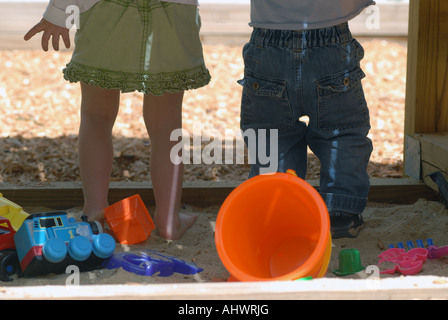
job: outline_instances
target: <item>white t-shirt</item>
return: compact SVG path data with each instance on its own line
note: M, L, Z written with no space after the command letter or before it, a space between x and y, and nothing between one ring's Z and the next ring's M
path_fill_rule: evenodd
M376 3L372 0L251 0L251 19L250 26L259 28L283 30L298 30L313 29L329 27L348 21L360 14L362 10L371 5Z
M79 13L85 12L89 9L100 0L51 0L44 14L44 18L48 21L52 23L62 27L66 27L66 21L68 17L73 14L73 11L66 12L66 8L71 5L75 5L79 9ZM168 2L184 4L193 5L198 5L198 0L163 0L164 2Z

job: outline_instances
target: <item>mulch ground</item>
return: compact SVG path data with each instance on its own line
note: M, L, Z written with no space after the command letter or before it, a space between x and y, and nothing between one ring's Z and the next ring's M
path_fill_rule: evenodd
M1 116L0 133L0 150L2 157L0 164L0 182L20 184L42 182L79 181L77 157L77 134L79 123L80 90L78 84L70 84L62 79L61 70L70 58L71 52L45 52L37 51L0 51L0 112ZM403 175L403 128L407 56L406 39L385 39L366 38L361 40L366 53L362 66L367 76L363 82L366 98L369 104L372 128L370 134L374 144L374 149L368 169L372 178L397 178ZM243 61L241 55L241 46L236 44L214 43L205 42L204 47L206 63L214 79L207 87L186 93L183 108L184 129L193 134L193 128L201 128L204 132L217 129L224 137L226 130L239 130L241 87L235 82L243 77ZM122 94L120 112L114 130L115 161L112 176L112 181L150 181L149 171L150 140L147 135L141 115L142 95L138 93ZM206 180L211 181L226 180L241 181L246 179L249 168L247 164L190 164L185 167L185 181ZM310 153L308 179L317 179L319 175L319 161Z

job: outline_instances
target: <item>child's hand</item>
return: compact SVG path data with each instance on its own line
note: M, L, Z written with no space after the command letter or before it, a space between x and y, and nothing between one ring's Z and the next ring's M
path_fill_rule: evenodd
M28 31L26 35L24 36L24 40L28 40L38 33L43 31L41 42L42 48L44 51L48 51L49 41L52 37L52 44L55 51L59 51L59 40L61 36L66 48L70 48L69 29L58 26L44 19L41 20L41 21Z

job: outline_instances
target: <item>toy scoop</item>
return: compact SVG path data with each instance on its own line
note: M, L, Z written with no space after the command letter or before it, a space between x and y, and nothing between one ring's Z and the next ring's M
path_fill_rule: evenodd
M390 248L384 252L379 255L380 260L379 261L378 266L384 263L392 263L393 267L380 271L381 274L394 274L396 271L404 275L412 275L416 274L421 271L423 264L426 260L428 256L428 250L424 248L416 248L412 249L407 252L403 249L399 248Z
M448 255L448 246L440 247L434 246L434 245L427 248L428 252L428 258L431 259L436 259L442 256L444 256Z
M157 273L158 276L165 277L170 276L175 272L187 275L194 274L201 272L203 269L198 267L193 263L178 259L174 257L162 255L162 254L152 250L148 250L139 253L123 252L113 254L109 259L104 262L104 267L108 269L113 269L122 267L126 271L145 276L150 276Z

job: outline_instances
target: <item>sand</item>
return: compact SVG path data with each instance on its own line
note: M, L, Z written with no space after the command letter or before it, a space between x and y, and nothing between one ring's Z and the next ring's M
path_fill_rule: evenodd
M156 229L144 243L129 246L117 244L116 253L126 251L137 253L148 250L153 250L164 255L173 256L181 260L194 263L204 270L194 275L185 275L181 273L175 273L166 277L155 274L151 276L142 276L120 269L100 269L80 274L79 285L88 285L132 284L181 283L224 282L230 275L221 262L216 250L214 239L214 228L219 206L204 208L197 208L184 205L182 211L188 214L199 214L197 222L182 239L175 241L168 241L158 237ZM411 205L397 205L369 203L364 213L365 226L357 239L339 239L333 240L332 256L326 277L331 278L337 277L331 272L339 267L339 252L344 249L354 248L359 250L363 266L376 265L378 261L378 255L386 249L388 245L411 240L423 239L426 245L426 238L432 238L435 244L439 246L448 245L448 237L446 231L448 223L448 210L443 204L422 199ZM69 273L57 275L53 274L44 276L29 278L19 278L15 276L13 282L2 282L1 286L36 286L73 284ZM424 263L422 271L417 275L448 276L448 257L443 257L436 260L428 260ZM363 272L343 277L351 279L364 279L371 275ZM69 215L77 218L81 214L79 207L67 210ZM41 212L49 209L45 208L23 208L28 212ZM397 273L393 275L379 275L383 279L403 276Z

